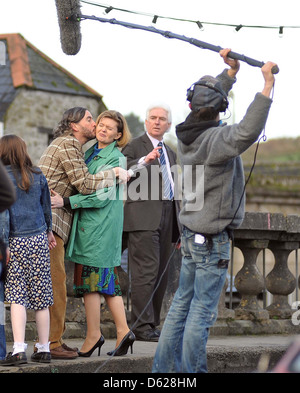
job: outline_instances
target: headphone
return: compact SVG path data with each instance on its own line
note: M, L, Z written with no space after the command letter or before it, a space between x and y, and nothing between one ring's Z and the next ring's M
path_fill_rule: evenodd
M226 93L221 89L215 85L208 81L202 80L200 80L196 82L187 90L187 100L191 103L195 92L195 88L197 85L205 87L213 90L220 95L218 102L215 103L214 108L216 110L220 112L225 112L229 104Z

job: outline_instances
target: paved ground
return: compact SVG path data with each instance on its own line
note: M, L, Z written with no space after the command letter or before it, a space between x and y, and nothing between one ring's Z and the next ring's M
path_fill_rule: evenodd
M265 335L261 336L210 336L207 347L208 359L208 367L210 373L238 373L264 371L270 370L281 359L290 343L295 339L295 336L289 335ZM151 373L152 363L156 348L157 343L153 343L136 341L133 347L133 355L129 351L127 355L122 357L111 358L105 353L114 348L115 340L107 340L102 348L100 357L97 356L97 349L90 358L84 358L80 357L74 360L52 360L50 364L38 364L29 361L33 350L33 343L29 341L27 350L28 364L17 367L0 367L0 374L17 373L102 373L106 374L119 373ZM65 341L69 346L80 348L84 339L69 339ZM7 343L7 351L11 350L13 344Z

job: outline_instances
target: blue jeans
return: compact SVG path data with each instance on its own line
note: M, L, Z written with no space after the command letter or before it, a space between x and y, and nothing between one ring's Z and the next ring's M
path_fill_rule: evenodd
M184 227L182 237L182 264L178 288L176 292L162 330L154 359L152 372L169 373L202 373L207 372L207 363L206 346L210 328L216 320L220 295L225 284L227 270L230 257L230 245L228 233L224 231L217 235L212 236L211 243L206 239L205 243L201 244L201 239L193 232Z

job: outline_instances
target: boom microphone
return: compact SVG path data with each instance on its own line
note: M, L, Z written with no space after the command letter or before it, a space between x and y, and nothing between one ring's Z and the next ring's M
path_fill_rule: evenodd
M65 54L70 55L75 55L79 52L81 45L80 18L81 14L80 7L80 0L55 0L56 4L58 19L59 26L60 30L60 37L62 49Z
M129 28L147 31L154 33L159 34L167 38L171 38L180 40L191 44L202 49L207 49L216 52L220 52L223 48L219 46L214 45L189 37L183 35L179 35L171 32L158 29L152 26L146 26L125 22L114 19L108 19L92 16L85 15L81 15L81 19L85 21L85 19L98 21L104 23L109 23L114 25L118 25ZM261 61L256 60L245 55L230 51L228 54L229 58L240 60L246 63L251 66L261 68L265 63ZM276 64L272 69L272 74L276 74L280 71Z
M172 38L187 42L202 49L207 49L218 53L222 48L219 46L214 45L192 38L170 32L157 29L152 26L146 26L120 21L113 19L108 19L92 16L82 15L80 11L80 0L55 0L56 2L60 28L62 49L67 55L74 55L78 53L81 44L80 23L81 20L91 20L118 25L129 28L147 31L161 35L167 38ZM264 64L264 62L256 60L242 54L230 51L228 56L234 59L240 60L252 66L261 68ZM276 64L272 69L272 74L276 74L280 71Z

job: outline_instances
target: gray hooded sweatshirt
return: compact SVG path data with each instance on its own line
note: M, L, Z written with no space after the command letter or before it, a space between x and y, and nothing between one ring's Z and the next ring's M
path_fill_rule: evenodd
M258 92L250 105L243 119L240 123L232 125L221 125L217 122L194 122L189 114L185 121L176 127L176 132L178 139L178 156L182 168L183 178L183 195L182 208L180 214L180 222L185 226L196 233L211 234L216 234L226 229L237 229L243 221L245 208L244 177L243 164L240 155L254 143L255 143L265 126L272 100ZM224 91L228 93L236 79L230 78L225 69L217 78L221 81Z

